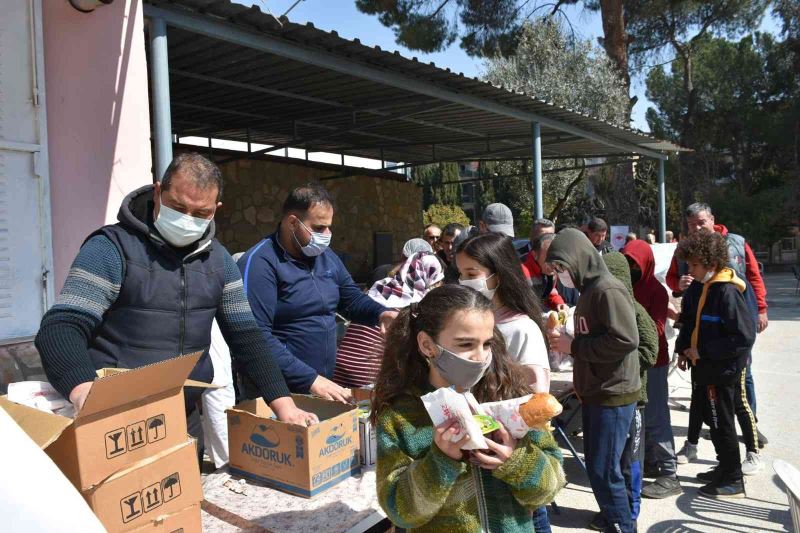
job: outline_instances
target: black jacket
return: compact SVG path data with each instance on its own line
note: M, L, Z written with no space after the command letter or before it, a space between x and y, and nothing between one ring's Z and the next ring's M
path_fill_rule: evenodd
M730 268L724 268L705 284L695 281L684 293L680 320L682 327L676 342L675 350L679 353L690 347L696 347L700 358L697 364L692 367L693 377L696 382L703 385L735 383L746 364L748 355L755 340L755 326L743 294L745 287L744 283Z

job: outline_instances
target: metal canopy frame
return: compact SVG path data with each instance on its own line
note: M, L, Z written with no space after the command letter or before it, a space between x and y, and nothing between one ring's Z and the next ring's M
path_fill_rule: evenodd
M663 165L667 152L681 148L634 130L618 126L436 67L339 37L336 33L278 20L254 7L249 8L224 0L145 0L144 13L148 22L157 176L161 176L172 157L173 135L211 137L248 143L248 152L226 157L221 162L298 147L310 151L344 154L403 163L383 168L389 170L436 162L483 159L531 159L536 217L542 217L541 160L547 158L602 157L609 154L645 156L659 160L660 229L664 238L664 208ZM271 145L266 149L250 152L252 143Z

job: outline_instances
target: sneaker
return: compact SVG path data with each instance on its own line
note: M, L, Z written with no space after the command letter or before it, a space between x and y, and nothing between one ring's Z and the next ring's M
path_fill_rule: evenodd
M601 531L601 532L606 530L607 524L606 520L602 512L597 512L594 516L592 520L588 525L588 529L595 531Z
M679 464L687 464L692 462L697 459L697 444L692 444L687 440L684 444L683 448L676 454L677 462Z
M736 498L746 498L743 480L736 480L738 481L724 482L713 482L704 486L699 489L699 494L711 498L719 499Z
M763 463L759 454L752 452L747 452L746 456L745 461L742 462L741 467L742 473L745 475L754 475L763 469Z
M671 477L663 476L655 479L655 481L645 486L641 490L641 496L645 498L656 499L661 499L680 494L683 492L681 486L676 476Z
M697 474L696 478L700 481L707 483L713 483L717 479L719 475L718 469L716 466L715 468L706 472L702 472Z
M769 441L768 440L757 428L758 445L759 449L763 449Z

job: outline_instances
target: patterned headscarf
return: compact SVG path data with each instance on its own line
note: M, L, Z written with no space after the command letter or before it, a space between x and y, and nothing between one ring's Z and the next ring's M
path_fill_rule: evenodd
M418 252L409 257L394 277L386 278L375 283L369 291L367 295L377 302L389 308L403 308L414 302L420 301L434 285L444 280L443 268L440 261L433 255L427 252Z

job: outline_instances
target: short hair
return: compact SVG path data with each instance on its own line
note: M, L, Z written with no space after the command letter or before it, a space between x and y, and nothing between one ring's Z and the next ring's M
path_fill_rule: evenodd
M577 225L573 223L565 223L558 225L556 228L556 233L560 233L562 230L567 229L579 229Z
M596 217L591 219L588 223L587 228L589 232L595 232L608 231L608 227L606 222L602 219Z
M665 238L667 242L671 242L674 238L674 234L672 231L668 230L666 231L665 232Z
M686 207L684 214L686 218L693 217L698 215L703 212L707 212L710 216L714 216L710 205L706 203L700 202L696 202Z
M441 228L436 224L432 223L427 225L423 228L423 234L428 229L433 227L441 230Z
M727 265L729 260L728 248L727 243L724 237L718 233L705 230L701 230L690 234L679 242L676 251L679 259L685 261L693 260L700 263L706 268L721 268Z
M308 184L294 188L287 197L283 205L283 214L285 215L291 212L297 212L305 215L312 206L316 204L326 204L333 207L333 200L328 191L320 185L315 183L308 183Z
M168 191L176 174L180 173L191 181L193 185L202 190L217 189L217 201L221 201L223 190L223 180L221 172L216 164L200 154L193 152L187 152L176 155L165 171L161 181L161 190Z
M636 233L632 232L631 232L626 235L626 243L635 240L637 240L638 237Z
M531 247L532 251L537 252L541 250L543 243L550 241L554 239L556 235L553 233L546 233L541 235L540 235L534 239L531 243Z
M456 232L460 232L464 230L464 225L457 223L450 223L445 225L442 231L442 236L455 236Z
M540 218L533 221L532 225L532 229L536 227L556 228L554 222L548 219L544 218Z

